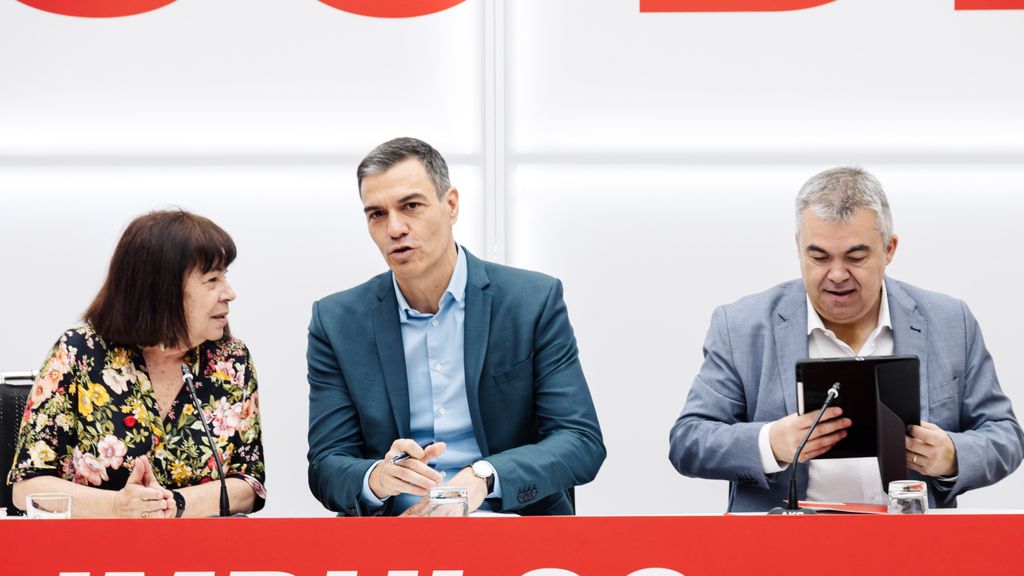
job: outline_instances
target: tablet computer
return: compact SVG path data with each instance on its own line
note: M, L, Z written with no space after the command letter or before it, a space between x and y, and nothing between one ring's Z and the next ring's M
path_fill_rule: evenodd
M839 396L831 405L843 408L843 416L853 420L847 436L819 458L873 457L882 455L883 437L892 445L892 452L902 452L906 425L920 425L919 359L915 356L879 356L875 357L812 359L799 361L796 366L797 398L798 409L801 414L819 411L827 396L828 389L837 382L841 384Z

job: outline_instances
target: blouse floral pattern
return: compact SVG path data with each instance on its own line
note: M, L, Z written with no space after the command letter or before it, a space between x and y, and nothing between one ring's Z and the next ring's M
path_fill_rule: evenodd
M90 326L65 331L47 357L30 393L20 429L15 461L7 480L11 483L42 475L52 475L84 485L116 490L124 487L135 459L148 454L158 481L166 488L178 488L218 479L215 458L186 386L182 386L167 415L162 419L141 348L106 343ZM186 361L196 375L194 383L205 417L209 422L228 477L239 477L247 481L258 495L253 511L263 507L265 476L256 374L247 347L239 340L229 337L206 342L187 354Z

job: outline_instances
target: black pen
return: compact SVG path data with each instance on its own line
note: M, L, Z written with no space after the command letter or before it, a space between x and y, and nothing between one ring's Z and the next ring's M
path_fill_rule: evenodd
M393 457L390 461L389 460L390 464L395 464L411 457L407 452L403 452ZM434 444L434 441L430 441L419 445L421 449L425 449L430 445Z

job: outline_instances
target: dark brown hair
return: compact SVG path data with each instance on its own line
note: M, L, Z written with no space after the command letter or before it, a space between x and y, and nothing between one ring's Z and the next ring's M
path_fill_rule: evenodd
M386 172L398 164L414 157L421 162L435 187L437 198L441 200L451 187L447 163L438 151L424 141L409 137L402 137L390 140L378 146L367 155L360 163L357 168L357 183L361 197L361 185L364 177L373 174L380 174Z
M133 220L125 230L114 252L105 283L82 317L108 342L146 346L165 345L171 347L189 347L189 331L184 309L184 279L194 268L205 274L210 271L226 269L236 257L236 248L231 236L209 219L181 210L168 210L148 213Z

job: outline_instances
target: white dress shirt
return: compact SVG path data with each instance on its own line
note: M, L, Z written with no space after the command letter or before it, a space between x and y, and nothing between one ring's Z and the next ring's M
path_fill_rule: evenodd
M809 477L806 495L806 500L826 502L851 502L881 504L887 503L887 493L883 490L877 457L812 460L809 464ZM855 351L826 327L808 297L807 302L807 329L809 358L824 358L887 356L893 354L894 344L886 290L883 282L880 307L876 326L859 351ZM781 472L785 469L776 461L770 443L769 430L772 422L761 427L759 435L759 446L763 468L766 474Z

